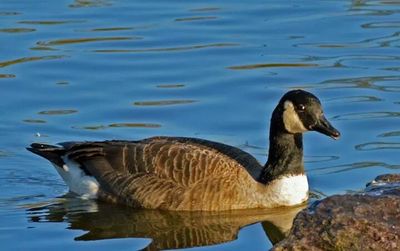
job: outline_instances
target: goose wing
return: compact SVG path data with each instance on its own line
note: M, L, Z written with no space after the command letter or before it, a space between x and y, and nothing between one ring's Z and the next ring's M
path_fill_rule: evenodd
M102 190L100 196L104 199L120 202L138 207L176 209L190 209L206 206L203 202L222 199L226 195L223 191L236 186L238 180L257 177L262 168L255 158L240 149L223 144L200 139L187 138L157 137L138 141L117 141L70 143L62 143L66 151L68 158L79 163L85 170L96 178L101 185ZM236 189L231 189L233 194Z

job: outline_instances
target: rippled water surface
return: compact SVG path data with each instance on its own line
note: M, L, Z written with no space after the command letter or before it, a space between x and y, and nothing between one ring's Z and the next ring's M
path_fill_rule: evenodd
M139 210L64 197L68 189L50 164L26 151L25 147L35 141L51 143L74 140L137 139L157 135L176 135L204 138L236 146L255 155L260 162L265 162L270 114L282 94L291 88L303 88L317 94L324 104L326 115L343 134L338 142L316 133L308 133L304 138L306 166L311 189L319 196L358 190L378 174L399 172L400 164L400 1L339 0L321 1L180 1L78 0L43 1L1 0L0 5L0 198L0 238L3 250L31 250L46 249L69 250L138 250L149 245L148 249L196 247L200 250L267 250L289 228L292 217L299 209L264 211L255 210L212 214L163 212Z

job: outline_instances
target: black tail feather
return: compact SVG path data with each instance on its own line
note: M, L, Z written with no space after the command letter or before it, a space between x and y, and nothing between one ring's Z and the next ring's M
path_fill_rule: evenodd
M65 150L64 148L51 145L49 145L38 143L32 143L29 148L28 146L26 149L40 156L61 167L65 164L61 157L65 154Z

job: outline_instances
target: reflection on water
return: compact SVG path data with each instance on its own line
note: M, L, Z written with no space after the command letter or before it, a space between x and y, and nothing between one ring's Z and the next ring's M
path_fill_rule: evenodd
M0 150L0 157L8 157L9 155L9 154L5 152Z
M122 31L133 30L136 28L130 27L110 27L108 28L96 28L91 30L91 31L96 32L101 32L118 31Z
M212 43L214 44L210 44L194 45L177 47L157 48L133 49L100 49L94 50L94 52L101 53L134 53L153 52L165 52L182 51L195 50L200 49L225 47L229 47L238 46L238 44L232 43Z
M386 132L379 135L377 136L380 137L395 137L400 136L400 131L393 131L389 132Z
M37 29L25 28L2 28L4 29L0 29L0 32L9 33L20 33L33 32Z
M160 84L155 87L160 88L182 88L186 86L183 84Z
M386 142L367 142L369 143L365 143L357 145L355 147L356 150L363 151L379 150L390 149L394 150L396 149L400 149L400 143Z
M55 83L57 84L55 85L67 85L70 83L67 81L60 81Z
M246 70L262 68L275 68L294 67L315 67L319 66L316 64L296 63L266 63L264 64L256 64L248 65L232 66L228 67L228 69L237 70Z
M391 22L377 22L367 23L362 25L362 28L400 28L400 22L393 21Z
M387 36L386 36L363 40L355 42L350 42L341 44L337 43L338 44L326 43L312 43L298 44L295 46L302 47L315 47L331 49L354 48L360 48L364 47L368 48L375 47L388 47L392 46L392 44L397 47L397 44L400 40L399 35L400 33L396 32Z
M82 230L86 233L73 238L77 241L83 241L122 238L151 238L152 242L147 250L186 248L211 245L232 241L237 239L239 228L261 221L266 234L272 243L280 241L290 229L294 217L304 206L271 210L237 210L225 212L181 212L150 210L139 210L116 205L65 197L58 202L45 205L25 205L30 222L67 222L70 230Z
M17 12L13 12L1 11L0 14L0 16L12 16L19 15L21 14Z
M370 76L372 77L353 78L335 79L327 80L317 84L309 85L305 85L304 88L317 88L322 89L343 88L347 88L368 89L381 91L388 92L400 92L400 86L397 85L397 83L400 79L400 76ZM386 85L378 84L385 81Z
M59 110L47 110L38 112L38 114L43 115L66 115L76 113L79 111L72 109L61 109Z
M196 100L191 100L187 99L189 100L169 100L151 101L139 101L132 103L136 106L162 106L173 105L188 104L196 102Z
M93 37L89 38L81 38L67 39L63 39L48 41L41 41L37 42L37 45L42 46L53 46L69 44L86 43L95 42L114 41L122 41L127 40L140 39L140 37Z
M15 75L13 74L0 74L0 78L15 78Z
M382 99L378 97L372 96L347 96L345 97L338 97L332 98L327 100L327 102L344 102L348 103L363 102L375 102L382 101Z
M37 20L27 20L23 21L19 21L18 23L23 24L40 25L58 25L65 24L78 23L82 23L85 21L73 20Z
M354 113L338 115L333 117L333 120L351 120L370 119L387 118L396 117L400 117L400 112L361 112L359 113Z
M220 8L216 7L203 7L205 8L200 8L192 9L189 11L196 12L212 12L221 10Z
M46 121L41 119L24 119L23 122L27 123L31 123L38 124L46 123Z
M60 59L64 57L65 56L59 55L52 55L54 56L50 56L32 57L25 57L7 61L0 62L0 68L22 63L29 62L45 60L49 60Z
M179 18L175 19L175 21L180 22L187 22L196 21L209 20L213 20L218 18L214 16L193 16L195 17Z
M389 164L382 162L374 162L368 161L370 162L358 162L349 164L337 165L326 167L322 167L313 169L308 172L312 173L316 172L319 173L330 174L346 172L358 169L374 168L379 167L383 167L389 169L400 169L400 165L396 164Z
M99 130L111 128L154 128L158 128L162 126L160 124L148 123L111 123L113 124L105 125L98 125L78 126L74 126L72 127L78 129L93 130Z
M70 4L69 7L74 8L95 7L103 7L110 6L112 5L112 1L108 0L74 0L74 3Z
M304 159L305 159L304 162L306 163L310 163L327 162L337 160L339 159L339 156L305 156Z

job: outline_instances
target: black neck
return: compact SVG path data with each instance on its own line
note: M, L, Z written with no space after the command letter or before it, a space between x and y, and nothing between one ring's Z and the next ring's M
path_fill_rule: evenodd
M303 154L302 133L294 134L287 132L284 126L279 106L274 111L271 119L270 136L270 142L268 160L263 169L259 178L259 181L265 184L282 175L296 175L304 173Z

